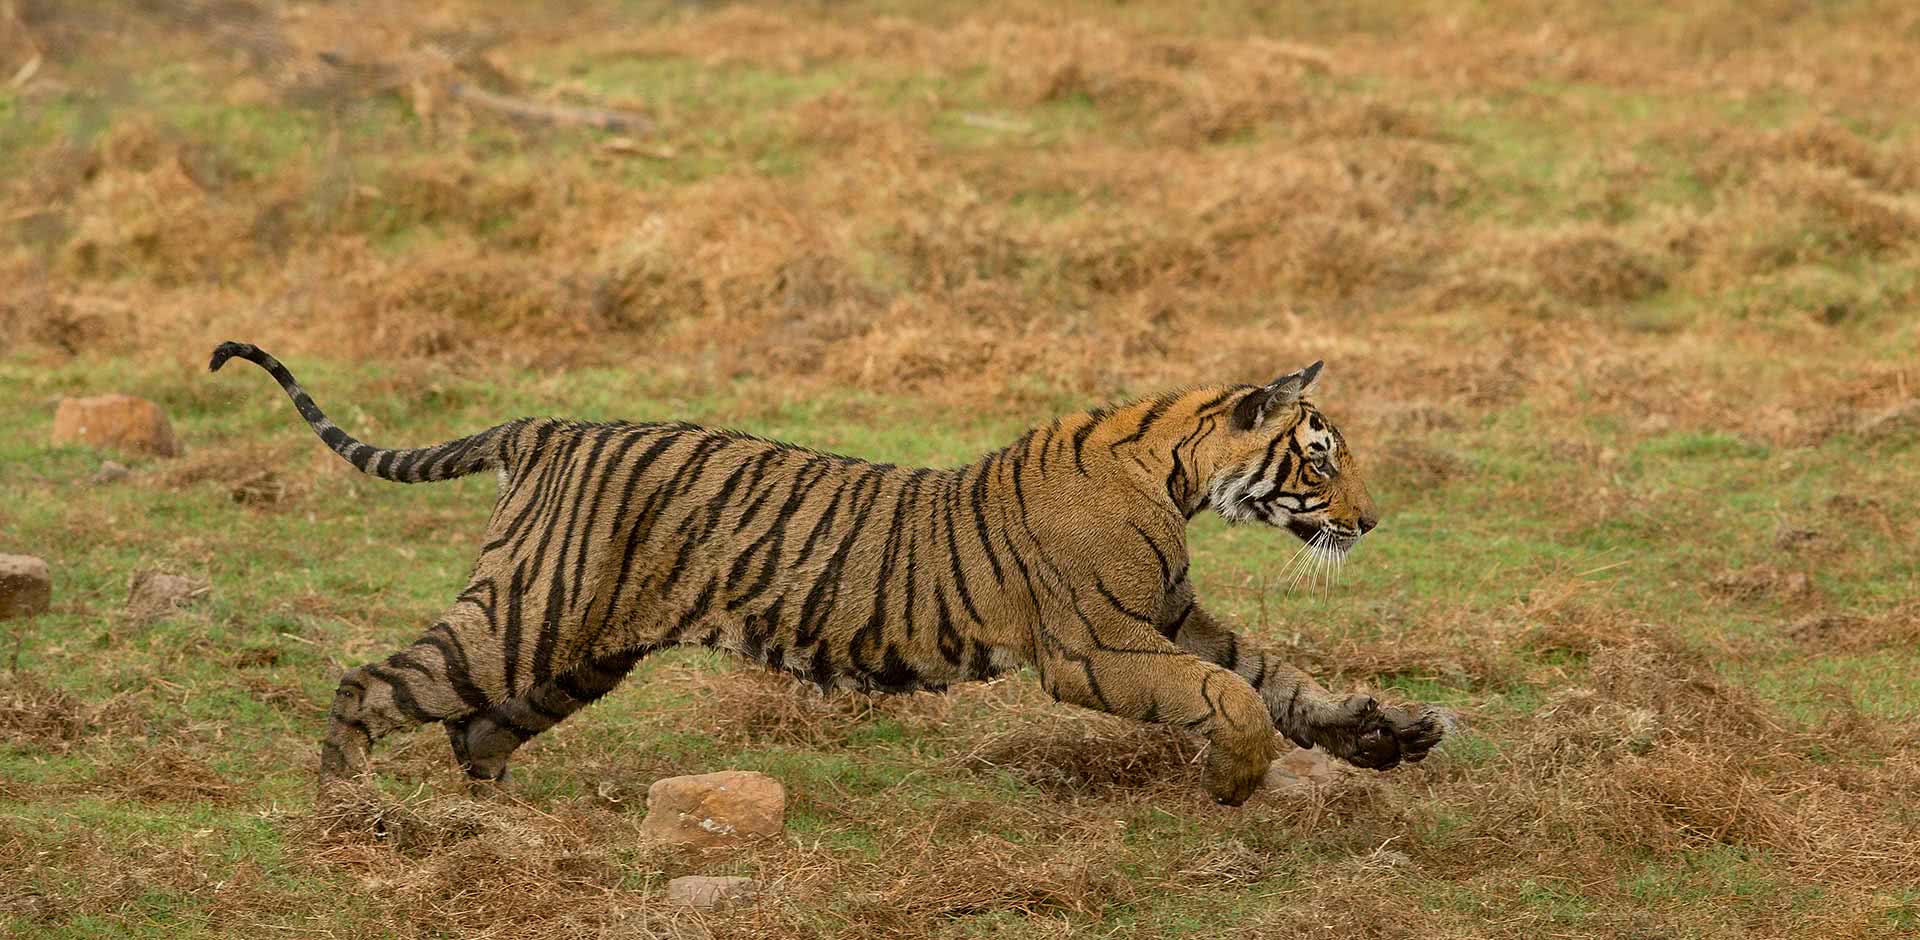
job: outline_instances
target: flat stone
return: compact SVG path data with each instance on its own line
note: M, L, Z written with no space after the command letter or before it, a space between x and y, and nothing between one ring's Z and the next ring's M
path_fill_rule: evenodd
M1340 774L1323 749L1304 749L1296 748L1270 763L1262 787L1276 794L1301 794L1333 783Z
M49 608L51 597L51 581L49 567L44 560L33 556L0 554L0 620L29 617L45 612Z
M56 410L51 437L53 444L80 444L163 457L173 457L182 453L182 448L163 409L151 401L123 393L90 397L63 399Z
M131 622L144 625L161 619L172 611L205 594L210 587L207 583L184 576L158 571L148 570L135 573L131 581L124 613Z
M749 838L779 836L784 830L785 795L783 785L768 775L746 771L725 771L713 773L665 778L654 782L648 790L648 812L641 825L642 834L661 842L705 848L732 844Z
M103 462L96 472L87 480L90 485L104 485L120 481L126 478L130 472L128 467L120 463L109 460Z
M734 876L711 876L689 875L670 880L665 891L668 900L699 909L724 909L752 903L763 892L760 883L750 878Z

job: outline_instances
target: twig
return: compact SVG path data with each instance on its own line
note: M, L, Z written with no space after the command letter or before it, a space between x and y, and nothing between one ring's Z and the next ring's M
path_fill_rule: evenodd
M538 103L497 94L461 83L448 85L448 93L452 97L514 117L554 124L578 124L605 130L632 133L650 133L654 125L650 119L637 113L609 109Z

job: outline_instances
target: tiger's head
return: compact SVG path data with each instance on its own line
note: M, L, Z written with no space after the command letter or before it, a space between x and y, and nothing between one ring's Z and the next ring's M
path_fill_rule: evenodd
M1229 419L1230 433L1220 443L1208 489L1209 503L1228 522L1263 522L1286 529L1327 557L1343 558L1380 518L1342 433L1306 398L1324 364L1317 361L1304 369L1281 377L1245 396L1236 404Z

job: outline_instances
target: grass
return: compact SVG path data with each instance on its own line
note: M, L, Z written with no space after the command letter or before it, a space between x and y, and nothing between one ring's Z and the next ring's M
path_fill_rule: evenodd
M295 4L269 21L285 52L249 61L219 19L178 18L179 5L24 14L41 67L0 101L0 546L53 564L55 607L0 637L0 933L54 937L250 936L295 929L337 936L1250 936L1903 936L1916 922L1912 739L1920 727L1915 372L1920 160L1912 118L1911 11L1884 3L1742 14L1630 4L1561 12L1550 30L1527 5L1296 4L1265 12L1063 2L1052 12L913 1L803 10L576 3L568 14L475 0L449 25L357 4ZM1197 520L1194 574L1207 603L1327 682L1448 705L1463 725L1427 764L1221 811L1198 794L1195 742L1052 705L1026 676L930 697L821 696L715 655L677 652L648 659L617 695L524 749L510 797L469 797L431 728L379 751L391 813L383 834L333 829L309 809L316 737L338 673L411 640L459 584L493 495L489 480L404 488L361 479L317 445L262 376L203 370L208 348L230 337L279 353L343 425L383 443L435 442L521 414L697 420L902 464L958 464L1061 412L1198 380L1255 380L1326 357L1324 403L1359 449L1386 521L1335 585L1285 591L1286 536ZM731 768L773 773L790 793L786 839L710 860L655 850L637 832L653 778ZM47 443L54 400L124 390L161 403L190 451L103 486L86 482L111 454ZM514 123L433 94L453 81L646 113L652 133ZM750 874L775 888L758 908L706 916L665 906L664 881L687 872ZM155 620L125 610L131 575L152 568L210 583L208 594ZM399 67L409 80L380 86L316 65L318 50ZM470 41L481 24L499 40L479 60L421 54ZM3 35L0 75L25 61Z
M298 919L332 909L341 892L356 894L349 869L314 868L314 846L300 828L313 732L336 671L408 640L453 587L491 495L483 481L422 488L374 486L328 464L265 382L190 375L123 360L107 367L171 404L181 434L196 446L185 468L149 461L124 485L84 487L101 454L41 445L47 393L70 388L91 369L6 366L6 548L40 546L58 571L56 611L16 627L15 697L57 689L94 717L75 740L14 739L1 758L15 825L68 820L27 845L61 842L74 824L105 840L97 850L127 865L157 844L186 839L197 869L216 883L242 858L265 878L253 900ZM1764 597L1727 604L1665 581L1702 562L1701 544L1730 568L1771 554L1772 522L1722 512L1727 499L1794 504L1808 475L1847 469L1852 441L1796 451L1805 476L1754 474L1770 452L1730 434L1668 433L1629 443L1623 431L1596 431L1596 444L1622 450L1633 479L1668 488L1666 523L1696 534L1683 542L1567 531L1549 485L1569 468L1535 446L1540 421L1524 408L1490 415L1485 430L1454 442L1489 465L1472 486L1404 487L1386 473L1377 488L1396 525L1336 592L1282 598L1258 582L1290 549L1271 533L1198 524L1194 554L1203 592L1257 635L1295 647L1333 674L1459 708L1475 725L1421 772L1430 796L1404 796L1433 823L1391 831L1400 852L1446 856L1490 809L1447 783L1511 775L1544 706L1568 688L1590 684L1587 655L1524 647L1543 580L1591 608L1578 616L1655 618L1701 643L1752 631L1736 622L1779 615ZM1041 815L1121 816L1123 838L1096 863L1109 877L1137 880L1126 904L1101 916L1115 929L1178 935L1184 923L1255 924L1288 908L1299 877L1219 887L1163 872L1231 841L1266 846L1259 870L1306 871L1359 850L1342 826L1313 827L1277 844L1257 820L1200 808L1190 767L1149 783L1112 783L1074 797L1022 780L1044 766L976 776L960 757L1023 735L1059 736L1083 721L1016 680L942 698L830 702L710 655L671 654L643 666L624 694L527 749L516 799L548 809L604 805L605 787L635 795L651 774L739 767L775 774L795 796L790 836L829 865L891 867L905 849L894 823L959 803ZM680 414L902 462L951 463L1012 432L1011 417L973 426L915 403L827 395L786 403L746 395L677 401L653 398L645 378L583 370L539 408L526 407L535 375L420 376L438 389L424 407L375 369L300 363L308 387L392 440L433 439L494 416L535 411L594 416ZM1731 891L1738 910L1829 912L1815 887L1792 881L1784 861L1680 850L1589 862L1618 873L1620 897L1527 878L1497 886L1419 869L1395 875L1410 893L1461 915L1508 909L1543 924L1605 927L1617 905L1667 910ZM1795 728L1819 728L1833 706L1816 691L1843 685L1872 720L1909 724L1917 691L1892 679L1920 665L1909 649L1858 655L1758 640L1726 660L1729 679L1741 681ZM86 876L56 868L20 884L32 896L80 905L63 924L84 932L109 921L209 930L219 899L190 886L129 897L87 913ZM144 629L115 623L126 571L148 565L189 572L217 585L206 600ZM453 792L434 733L420 733L388 758L392 793ZM284 504L235 505L229 480L261 464L305 474ZM961 828L1056 852L1068 845L989 817ZM1828 592L1882 583L1891 572L1869 563L1829 573ZM1686 498L1692 479L1748 481L1749 491ZM153 780L155 752L198 771ZM1884 753L1831 742L1843 767ZM987 928L1010 914L989 909L952 922ZM76 540L66 532L114 533L121 518L138 527L120 538ZM1632 543L1632 565L1583 578ZM1453 636L1416 623L1491 621ZM371 896L361 925L395 924ZM132 806L98 797L130 788L146 795ZM1900 909L1893 894L1837 895ZM1489 635L1511 649L1490 654L1472 648ZM1460 571L1516 573L1460 581ZM1459 511L1477 498L1502 511ZM1379 664L1407 647L1405 665Z

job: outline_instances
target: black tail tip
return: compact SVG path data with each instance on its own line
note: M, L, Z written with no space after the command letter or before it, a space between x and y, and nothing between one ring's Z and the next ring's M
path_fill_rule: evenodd
M209 365L209 372L218 372L232 357L250 358L250 354L257 352L256 348L249 344L238 343L229 341L221 343L213 352Z

